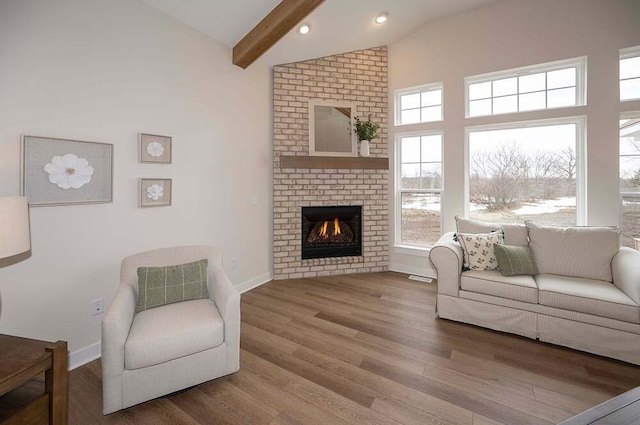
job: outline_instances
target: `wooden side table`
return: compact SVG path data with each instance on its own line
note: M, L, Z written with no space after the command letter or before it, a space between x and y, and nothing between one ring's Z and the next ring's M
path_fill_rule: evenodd
M0 335L0 397L17 388L44 372L45 376L45 389L44 393L18 410L5 420L1 425L40 425L44 424L57 425L68 425L68 363L67 342L61 341L54 343L5 335Z

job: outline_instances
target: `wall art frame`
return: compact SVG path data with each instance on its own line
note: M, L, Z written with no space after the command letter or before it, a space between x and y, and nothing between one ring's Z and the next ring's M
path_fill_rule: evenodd
M151 207L172 206L172 179L164 178L139 178L139 207L143 208Z
M140 133L139 138L139 163L164 164L172 164L172 137L168 136L157 135L144 133Z
M35 207L109 203L113 202L113 144L36 136L23 135L21 139L21 195L27 197L30 206Z

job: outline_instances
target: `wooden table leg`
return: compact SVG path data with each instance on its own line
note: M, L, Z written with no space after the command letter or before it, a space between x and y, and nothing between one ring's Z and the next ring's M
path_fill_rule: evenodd
M52 346L45 349L52 354L52 368L46 371L45 376L45 390L49 395L49 425L68 425L68 396L69 392L68 385L68 358L67 343L64 341L59 341Z

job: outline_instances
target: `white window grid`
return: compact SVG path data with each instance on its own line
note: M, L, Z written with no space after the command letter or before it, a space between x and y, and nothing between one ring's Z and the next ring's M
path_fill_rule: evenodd
M580 57L571 59L530 66L469 77L465 77L465 114L466 118L525 112L536 110L542 110L581 106L586 105L586 75L587 57ZM571 69L575 69L575 84L556 86L549 88L548 74L555 71ZM571 88L575 88L575 103L570 105L549 106L549 94ZM544 88L530 91L521 91L521 79L536 74L544 74ZM535 94L544 94L544 107L528 109L522 109L520 104L522 96L529 96ZM516 82L516 91L506 94L494 95L494 83L514 78ZM470 99L470 86L483 83L489 83L490 90L489 95ZM510 97L515 97L516 107L508 112L495 112L495 100L505 100ZM491 113L471 115L470 103L476 101L489 101Z
M443 83L433 83L429 84L397 90L395 93L395 126L443 121L444 117L443 92ZM418 106L403 108L402 97L410 95L418 95L420 99ZM403 122L402 117L402 113L407 111L417 111L419 116L418 121L407 122ZM435 94L439 99L435 102L430 102L423 105L423 94L430 94ZM436 118L430 118L425 114L426 110L439 112Z
M620 96L620 101L628 101L640 99L640 96L625 95L623 86L628 83L640 85L640 74L624 75L622 68L622 61L635 60L640 61L640 46L632 47L620 50Z
M422 131L418 132L396 134L396 173L395 228L395 246L419 247L422 248L428 247L430 245L416 244L402 241L402 202L403 194L412 194L417 193L439 195L440 199L440 203L441 207L444 190L444 163L443 158L444 136L443 131ZM440 161L402 162L402 140L406 138L415 137L420 138L424 136L440 136L441 140L440 153ZM441 168L440 171L441 179L439 188L402 188L402 164L440 164ZM442 219L440 225L440 231L442 234ZM420 143L420 149L422 149L422 143ZM420 157L422 157L422 151L420 151ZM422 174L422 167L420 167L421 171Z

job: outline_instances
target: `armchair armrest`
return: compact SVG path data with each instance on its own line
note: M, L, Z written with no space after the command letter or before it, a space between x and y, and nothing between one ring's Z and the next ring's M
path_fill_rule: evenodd
M459 243L453 240L454 232L450 232L443 235L430 250L429 257L437 276L438 289L438 293L454 296L458 296L460 282L460 278L463 262L463 252Z
M105 414L121 409L123 404L121 379L124 369L124 348L135 313L136 297L134 286L126 284L121 284L102 321L102 338L101 342L103 389L103 410Z
M228 347L227 364L228 370L238 371L239 367L240 322L240 294L221 267L213 267L210 273L210 286L209 291L210 297L216 305L224 321L225 342Z
M612 264L613 281L614 285L624 292L628 296L637 303L640 304L640 252L627 247L621 247L618 253L613 257Z

